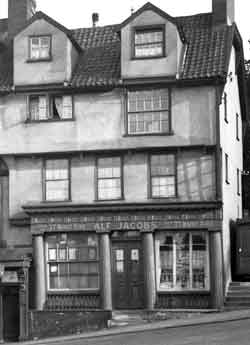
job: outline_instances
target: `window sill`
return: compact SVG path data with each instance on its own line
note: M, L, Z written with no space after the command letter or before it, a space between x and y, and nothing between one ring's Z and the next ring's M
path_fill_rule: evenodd
M27 124L42 123L58 122L71 122L76 120L73 118L70 119L54 119L38 120L30 120L28 119L24 122Z
M66 199L64 200L43 200L42 202L46 204L51 204L60 203L64 204L62 203L69 203L73 201L70 199Z
M158 290L157 293L160 294L166 294L173 295L180 294L178 295L185 294L197 294L195 293L203 294L205 295L210 294L210 290L200 290L196 289L198 290Z
M52 57L47 57L49 58L42 58L34 59L30 58L26 60L26 63L35 63L46 62L50 62L52 61Z
M174 132L172 131L168 132L163 132L147 133L137 133L133 134L127 133L122 136L124 137L134 137L151 136L170 136L174 135Z
M100 290L98 289L88 289L76 290L72 290L68 289L70 290L48 290L48 295L56 295L61 294L59 295L64 295L73 294L71 295L86 294L98 295L100 294Z
M149 56L138 57L134 56L130 59L134 61L135 60L148 60L152 59L153 60L157 59L166 58L166 55L162 54L164 55Z
M99 202L97 203L106 202L112 202L119 201L117 202L122 201L124 201L125 200L122 196L121 198L113 199L95 199L94 202Z

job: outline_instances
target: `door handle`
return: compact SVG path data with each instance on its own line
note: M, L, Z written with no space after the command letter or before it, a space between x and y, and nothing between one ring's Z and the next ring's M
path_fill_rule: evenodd
M238 251L240 253L242 253L242 248L239 248Z

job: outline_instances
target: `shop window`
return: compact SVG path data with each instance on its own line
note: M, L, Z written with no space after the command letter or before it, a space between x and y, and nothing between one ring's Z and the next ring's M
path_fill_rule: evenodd
M156 28L144 28L136 29L134 33L134 58L143 58L162 57L164 54L164 31L163 27L160 27Z
M127 116L127 128L128 134L134 135L145 134L158 134L165 133L169 134L171 129L170 122L170 91L167 89L154 89L150 90L146 90L128 91L128 102L127 107L128 111Z
M151 198L167 198L176 197L176 168L175 155L171 154L155 154L150 156L150 180Z
M94 289L99 289L99 253L98 240L96 234L83 234L75 233L73 234L55 234L47 236L46 246L47 244L47 265L48 287L49 290L71 290Z
M114 200L122 198L122 178L121 157L106 157L104 158L98 158L97 161L97 200Z
M49 60L51 57L51 36L35 36L29 38L29 45L30 49L29 54L29 61L34 61Z
M31 121L35 121L58 120L65 120L72 119L73 115L73 104L71 95L63 95L65 96L59 95L30 95L28 101L29 99L29 115L28 119Z
M206 234L202 232L185 232L173 233L169 232L158 234L156 237L157 270L158 288L160 291L171 290L179 291L180 290L209 290L209 278L208 255L208 239Z
M44 181L45 197L45 201L66 201L70 199L70 164L68 159L46 159L45 162Z

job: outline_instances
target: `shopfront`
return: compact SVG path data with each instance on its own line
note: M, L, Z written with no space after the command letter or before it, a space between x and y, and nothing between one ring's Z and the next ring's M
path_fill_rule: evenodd
M58 210L48 213L43 209L43 214L37 212L35 207L25 211L31 215L31 230L34 240L34 258L36 283L36 306L38 310L48 309L52 310L82 308L103 309L107 310L120 309L187 308L208 308L223 305L223 269L221 239L221 214L220 209L205 207L200 209L142 210L121 210L114 212L103 210L68 212Z

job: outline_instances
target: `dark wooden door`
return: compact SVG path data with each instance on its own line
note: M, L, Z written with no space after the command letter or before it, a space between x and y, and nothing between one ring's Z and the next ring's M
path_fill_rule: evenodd
M250 229L246 228L238 228L236 234L236 274L239 275L245 275L250 276Z
M113 242L112 251L112 268L113 272L112 276L113 304L114 308L119 309L136 309L143 308L144 304L143 275L143 260L142 255L141 246L140 242L134 241L129 242L123 241L125 242Z
M3 336L5 341L17 341L19 337L19 299L18 288L14 287L5 287L3 293Z

